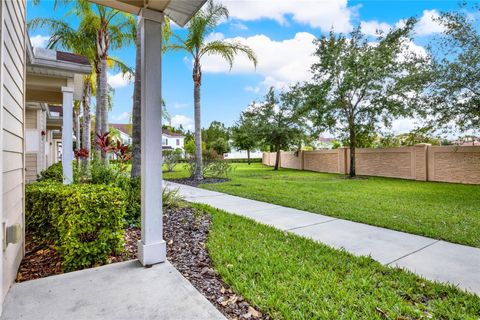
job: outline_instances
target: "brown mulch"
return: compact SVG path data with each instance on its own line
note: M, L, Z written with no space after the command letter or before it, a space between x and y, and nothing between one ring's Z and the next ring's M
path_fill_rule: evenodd
M221 278L213 268L212 263L205 245L211 221L211 216L197 213L193 209L186 207L179 209L165 209L164 214L164 237L167 244L167 258L183 276L229 319L271 319L268 315L262 313L250 304L241 296L235 293ZM26 239L26 254L20 266L16 281L21 282L62 273L61 266L61 258L52 243L39 244L34 242L32 236L27 232ZM137 242L140 238L140 230L136 228L127 228L124 233L125 249L121 254L109 256L108 263L112 263L130 260L137 258Z
M229 319L270 319L268 316L263 314L252 306L241 296L233 292L231 288L223 282L223 281L213 268L211 259L205 246L211 221L211 217L207 215L196 213L192 208L185 208L178 210L166 210L164 217L164 237L167 242L167 258L185 278L187 278L193 285L197 289Z
M192 178L177 178L175 179L168 179L168 181L169 181L186 185L194 187L196 187L202 184L215 183L219 183L231 181L231 179L225 178L205 178L202 180L195 180Z

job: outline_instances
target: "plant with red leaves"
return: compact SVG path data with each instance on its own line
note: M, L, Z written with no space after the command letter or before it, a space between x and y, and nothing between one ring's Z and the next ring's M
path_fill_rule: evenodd
M96 133L97 138L95 142L97 146L99 146L100 149L106 153L108 153L112 151L113 143L112 145L112 140L109 132L107 132L103 134Z
M85 159L89 157L89 150L82 148L74 151L75 157L77 160L80 159Z

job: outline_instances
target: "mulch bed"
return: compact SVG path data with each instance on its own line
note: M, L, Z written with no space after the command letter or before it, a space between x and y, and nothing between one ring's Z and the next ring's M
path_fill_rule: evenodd
M252 306L241 296L235 293L221 278L213 268L212 263L205 245L207 240L209 228L211 223L211 216L197 213L191 208L185 207L180 209L164 209L164 237L167 244L167 258L183 276L229 319L270 319L269 315L263 314ZM61 268L61 258L54 248L53 244L34 244L31 234L26 234L26 253L19 270L17 277L17 282L25 281L62 273ZM137 242L140 238L140 230L136 228L127 228L124 233L125 249L121 254L109 256L108 263L112 263L130 260L137 258Z
M169 181L182 184L187 185L194 187L196 187L202 184L214 183L218 183L227 182L231 180L227 178L205 178L202 180L195 180L192 178L178 178L176 179L168 179L168 181Z

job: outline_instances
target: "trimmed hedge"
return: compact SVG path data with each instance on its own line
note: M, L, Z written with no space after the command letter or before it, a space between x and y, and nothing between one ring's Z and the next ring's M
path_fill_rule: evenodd
M62 267L64 271L73 271L105 263L110 254L121 252L123 245L123 226L126 209L125 194L120 188L106 185L80 184L65 185L55 182L37 182L26 186L26 227L39 239L54 240L63 260Z
M62 164L61 162L57 162L39 173L37 181L50 181L63 182L63 169ZM74 181L77 181L78 177L78 172L77 163L75 160L73 163L73 169Z
M236 159L234 158L228 159L229 158L223 160L232 163L248 163L248 159L244 158L238 158ZM262 162L262 158L251 158L250 161L250 163L260 163Z

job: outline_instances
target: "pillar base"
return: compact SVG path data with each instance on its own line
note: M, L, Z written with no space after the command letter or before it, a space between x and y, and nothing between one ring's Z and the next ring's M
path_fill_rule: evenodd
M138 242L138 259L143 266L147 266L159 263L165 262L166 258L166 245L165 241L163 241L151 244L144 244L140 239Z

